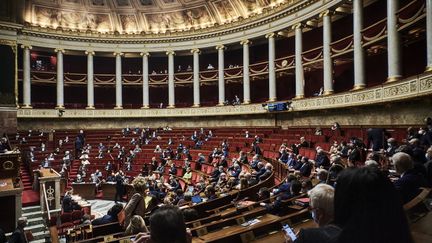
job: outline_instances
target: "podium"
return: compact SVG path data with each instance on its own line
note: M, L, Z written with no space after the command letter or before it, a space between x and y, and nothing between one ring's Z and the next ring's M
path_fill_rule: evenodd
M39 175L38 179L40 187L39 186L40 196L40 204L43 211L52 212L61 212L60 197L61 192L60 185L61 175L52 169L47 169L43 168L38 171Z
M23 187L19 180L19 171L21 159L21 156L19 152L14 152L10 153L6 153L0 154L0 201L2 206L2 210L0 210L0 228L7 232L12 232L16 227L16 223L22 214L22 195Z

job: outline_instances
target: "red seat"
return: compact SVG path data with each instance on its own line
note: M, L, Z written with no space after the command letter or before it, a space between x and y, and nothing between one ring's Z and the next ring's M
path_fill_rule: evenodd
M60 217L61 219L61 224L67 223L68 222L72 222L72 213L62 213Z
M72 220L73 224L80 224L82 217L83 214L81 210L74 210L72 213Z

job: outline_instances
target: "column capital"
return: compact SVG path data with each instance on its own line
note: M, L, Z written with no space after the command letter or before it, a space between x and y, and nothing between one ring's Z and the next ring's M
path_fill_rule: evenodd
M273 32L271 33L269 33L265 35L265 38L268 38L266 39L270 38L274 38L275 37L275 33Z
M215 47L215 49L220 50L224 50L227 48L222 44L218 45Z
M150 56L150 53L146 51L145 52L141 52L140 55L141 56Z
M30 45L22 44L21 47L23 49L27 48L31 50L32 48L32 46Z
M116 56L122 56L125 54L121 52L113 52L113 55Z
M54 52L59 53L57 52L65 53L65 50L60 48L56 48L55 50L54 48Z
M250 40L244 39L246 40L241 40L240 43L242 45L250 45L252 42Z
M201 53L200 49L197 48L191 49L190 53L191 52L192 53L196 53L201 54Z
M85 51L86 56L87 55L91 55L94 56L95 54L95 52L90 50L89 50Z
M322 12L319 14L320 19L321 18L325 16L332 16L334 12L330 10L326 10Z
M166 55L175 55L175 52L172 50L168 50L167 52L166 50Z
M293 30L298 29L302 29L304 26L304 24L302 23L298 23L292 26L292 28Z

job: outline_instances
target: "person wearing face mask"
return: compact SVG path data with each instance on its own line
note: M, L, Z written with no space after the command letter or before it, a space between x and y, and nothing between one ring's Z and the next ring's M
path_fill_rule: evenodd
M301 229L297 235L297 239L293 243L296 243L321 242L319 243L335 242L341 230L339 227L333 224L334 214L334 188L328 185L324 184L319 184L312 189L308 193L310 200L310 210L314 221L318 226L318 228L313 228ZM286 243L290 243L293 242L289 236L285 235Z

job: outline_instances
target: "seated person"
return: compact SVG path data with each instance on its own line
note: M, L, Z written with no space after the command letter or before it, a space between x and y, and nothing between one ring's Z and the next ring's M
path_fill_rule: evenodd
M340 233L341 229L335 225L332 224L334 217L334 191L333 187L321 183L307 193L310 199L310 209L312 214L312 218L319 227L317 228L313 228L301 229L298 234L297 239L293 242L297 243L320 242L325 243L334 241ZM292 242L291 238L285 234L286 242Z
M396 173L400 175L400 178L394 182L394 186L399 193L404 204L410 201L420 193L420 187L425 186L426 182L423 176L414 171L414 164L411 158L408 154L402 152L398 152L392 156L392 160L395 165Z
M325 153L323 149L318 149L317 152L315 160L315 167L317 168L321 168L328 169L330 166L330 161L328 157Z
M150 241L154 243L166 243L170 242L175 243L188 243L192 242L192 237L187 233L183 215L179 208L176 206L168 205L164 205L156 210L151 216L149 221L151 226L150 229L150 234L146 233L139 233L134 241L134 242L139 243L149 242Z
M282 201L283 199L280 197L276 197L276 198L273 202L269 203L260 203L260 205L265 207L269 213L273 214L278 215L282 212ZM295 180L291 182L290 193L291 193L289 197L285 199L286 200L294 197L299 196L302 188L301 182L297 181L299 180Z
M147 233L149 232L147 228L143 218L139 215L135 215L131 218L130 222L125 231L125 235L134 235L140 233Z
M123 205L118 203L116 204L115 204L108 210L107 214L99 218L97 218L92 221L92 225L100 225L115 222L118 220L117 215L122 211L123 207Z

